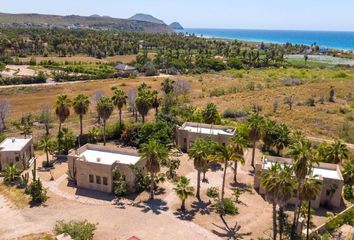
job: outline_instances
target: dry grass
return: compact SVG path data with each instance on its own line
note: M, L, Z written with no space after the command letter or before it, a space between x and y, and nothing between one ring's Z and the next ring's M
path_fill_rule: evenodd
M187 79L192 83L191 104L202 107L209 102L215 103L221 113L226 109L245 110L255 103L263 106L263 114L300 130L311 136L331 138L339 136L338 131L339 126L354 112L346 102L346 97L349 92L354 92L354 70L350 68L346 69L329 68L325 69L270 69L243 71L233 71L211 74L181 76L177 78ZM89 81L82 83L70 83L62 85L0 89L0 99L5 98L9 100L12 106L12 110L9 119L19 118L24 112L36 112L45 104L53 105L56 97L60 93L68 94L71 98L79 93L83 93L91 96L100 89L110 96L112 87L118 87L126 91L136 87L144 81L154 89L160 89L162 78L144 78L142 79L114 79L94 81ZM324 105L317 102L315 107L301 106L296 106L313 96L318 102L321 96L327 98L330 86L334 86L336 97L336 103L324 102ZM76 115L72 114L64 125L78 131L78 120ZM296 86L284 86L282 80L286 78L297 78L302 80L303 84ZM285 96L294 95L296 102L293 110L289 111L287 105L283 104ZM94 124L95 111L93 107L84 122L86 128ZM216 88L223 88L226 94L218 97L210 97L210 91ZM276 99L279 103L279 110L274 114L272 105ZM349 109L349 113L342 114L339 109L344 106ZM111 122L118 120L116 110L110 120ZM249 90L250 81L254 83L255 90ZM343 78L335 77L342 72L347 76ZM124 119L131 115L124 111ZM16 131L11 129L10 133L15 135Z
M30 200L28 196L26 195L25 194L23 189L19 189L13 186L8 186L4 184L0 184L0 194L1 194L7 198L10 201L17 207L20 208L24 208L28 206L29 200Z
M31 234L23 236L17 239L20 240L54 240L55 238L52 234L46 233L39 233L35 234Z
M131 54L133 55L120 55L109 57L103 59L99 59L92 57L91 57L84 55L79 55L67 57L50 56L48 57L35 56L35 58L37 62L37 64L44 60L48 61L49 60L61 63L68 62L80 62L89 63L102 62L106 63L113 62L117 62L128 63L132 61L136 60L136 55ZM22 58L19 58L20 62L29 62L31 58L32 57L26 57ZM153 53L149 53L148 57L153 58L155 54Z

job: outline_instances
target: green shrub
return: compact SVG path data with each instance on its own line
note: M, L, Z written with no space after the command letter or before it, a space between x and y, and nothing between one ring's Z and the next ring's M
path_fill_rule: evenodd
M6 138L7 137L3 134L0 134L0 142L4 141Z
M326 223L326 229L330 232L331 232L337 229L344 224L347 224L353 226L354 224L354 209L352 208L343 214L332 217L329 222Z
M118 196L125 196L128 192L128 187L126 182L123 176L122 175L119 179L114 181L113 184L113 190L115 195Z
M212 97L218 97L224 95L225 95L225 91L224 88L215 88L209 91L209 96Z
M67 128L63 128L59 133L57 137L57 143L58 141L57 147L58 145L58 150L62 152L64 154L68 154L69 150L73 148L75 145L77 140L75 135L72 130L71 130Z
M65 233L69 235L75 240L92 240L94 235L94 231L96 230L96 224L94 224L90 223L86 220L82 221L69 221L71 222L57 221L57 222L54 228L54 232L57 236L58 235Z
M0 61L0 71L1 71L5 70L6 66L6 64Z
M121 126L118 121L117 123L109 124L107 124L106 129L106 136L107 140L113 140L120 139L121 135L123 132L125 128L123 121Z
M218 188L214 187L211 187L207 189L207 193L206 193L208 197L213 198L217 198L219 196L219 192Z
M29 186L27 190L27 191L30 195L32 199L32 203L39 204L40 204L46 201L48 197L47 198L47 193L46 189L43 188L42 183L40 180L40 179L33 181Z
M246 84L245 89L249 91L254 91L255 89L255 83L254 82L250 82Z
M353 190L351 185L348 184L344 186L344 198L349 201L352 201L353 199Z
M311 97L309 98L305 101L305 105L307 106L311 106L311 107L315 106L315 99Z
M120 141L121 139L121 141L124 145L134 147L138 147L139 145L139 132L141 128L141 125L139 124L133 124L125 129L121 135Z
M222 117L225 118L246 118L248 115L248 113L244 111L240 111L229 109L227 109L223 112Z
M54 161L49 161L49 165L47 162L48 161L43 161L42 164L42 168L52 168L54 165Z
M285 86L297 86L302 84L302 81L300 79L294 78L286 78L288 79L283 79L282 82Z
M153 139L166 146L168 146L172 144L173 140L174 132L167 122L163 121L156 121L156 122L144 124L140 129L138 136L138 142L139 146L142 144L147 143L151 140Z
M225 198L223 202L223 205L221 200L218 200L215 205L217 213L221 214L222 215L234 215L238 214L238 210L234 203L231 199L227 198Z
M237 58L233 57L235 58L229 58L227 62L227 65L229 68L238 69L238 70L243 68L243 64L241 59Z
M349 76L344 72L338 72L340 73L336 73L334 76L334 78L345 78Z

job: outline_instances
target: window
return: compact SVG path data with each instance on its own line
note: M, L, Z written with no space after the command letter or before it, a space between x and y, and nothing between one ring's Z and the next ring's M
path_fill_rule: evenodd
M108 185L108 181L107 177L103 177L103 185Z
M100 176L96 176L96 184L101 184L101 177Z
M94 177L91 173L89 176L89 181L90 183L94 183Z
M16 156L16 162L19 162L20 159L19 156Z
M185 137L184 139L184 144L188 143L187 142L187 139Z

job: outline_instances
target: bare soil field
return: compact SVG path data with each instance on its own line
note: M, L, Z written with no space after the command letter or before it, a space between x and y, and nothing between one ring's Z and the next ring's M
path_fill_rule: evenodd
M220 113L227 109L242 111L249 110L253 104L261 105L263 114L298 129L313 137L334 138L341 137L341 130L346 123L348 135L354 135L354 105L348 96L354 92L354 72L353 68L343 69L299 69L292 68L288 69L270 69L243 71L228 71L220 73L171 77L175 79L185 79L191 82L192 88L190 95L190 104L203 108L207 103L212 102L216 104ZM71 99L80 93L92 96L98 91L102 91L107 95L111 95L111 87L117 87L127 91L136 87L143 82L147 83L153 89L160 89L163 78L141 78L137 79L113 79L81 82L77 83L72 82L66 84L5 88L0 90L0 99L8 99L11 104L11 112L8 118L9 121L20 117L27 112L38 112L43 105L53 105L58 94L68 94ZM76 131L78 130L78 117L72 114L64 125ZM85 118L85 128L93 125L96 114L94 107L91 107L90 113ZM295 100L293 110L290 111L284 101L284 97L293 95ZM330 87L335 89L335 102L331 103L327 101ZM315 106L307 106L306 101L312 97L315 101ZM125 120L130 119L130 114L126 110L123 115ZM109 121L117 121L117 110ZM277 109L274 113L274 105L276 101L278 105ZM16 133L15 129L10 129L9 133ZM153 109L149 113L153 116ZM289 87L288 81L292 83Z
M35 58L38 65L41 61L46 61L50 60L56 62L62 63L67 62L83 62L87 63L102 62L106 63L113 62L117 62L128 63L135 60L137 55L121 55L109 57L102 59L98 59L93 57L89 57L84 55L78 55L74 56L69 56L65 57L51 56L46 57L36 56ZM32 57L27 57L23 58L19 58L20 63L21 62L28 62L30 61ZM152 58L156 54L150 53L149 52L149 57Z

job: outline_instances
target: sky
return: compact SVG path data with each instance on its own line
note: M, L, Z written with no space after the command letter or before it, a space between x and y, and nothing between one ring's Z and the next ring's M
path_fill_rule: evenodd
M180 22L184 27L195 28L224 28L247 29L273 29L296 30L319 30L342 31L354 31L354 0L173 0L95 0L0 0L0 12L11 13L35 13L65 15L69 15L74 14L87 16L96 14L120 18L127 18L137 13L147 13L163 20L168 24L175 21Z

